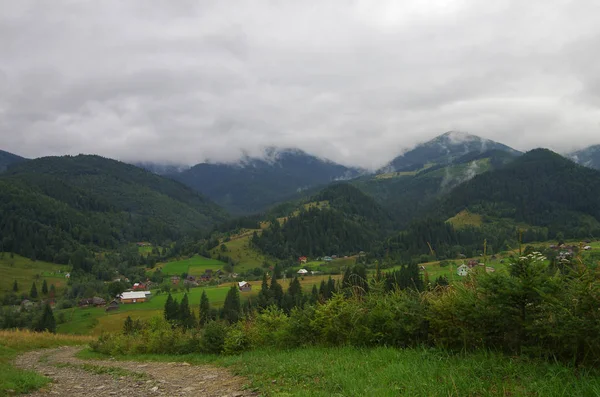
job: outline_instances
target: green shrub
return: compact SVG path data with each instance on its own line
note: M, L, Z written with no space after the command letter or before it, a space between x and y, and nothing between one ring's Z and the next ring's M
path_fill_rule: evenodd
M218 354L222 352L224 347L225 339L227 335L228 331L228 327L224 324L218 321L211 321L204 326L201 339L199 345L201 352L213 354Z

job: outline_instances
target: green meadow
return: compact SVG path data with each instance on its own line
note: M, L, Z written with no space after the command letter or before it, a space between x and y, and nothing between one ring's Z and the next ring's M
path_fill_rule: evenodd
M215 271L221 268L226 264L215 259L207 258L197 255L190 258L176 261L173 261L165 263L157 267L162 269L163 274L172 275L180 275L184 273L196 276L203 274L208 269Z
M10 253L0 253L0 294L8 291L12 291L13 284L16 279L19 289L18 293L28 294L33 282L37 283L38 293L40 290L44 279L48 285L54 284L58 291L62 290L66 285L67 281L64 274L69 271L69 267L65 265L59 265L47 262L40 261L36 261L14 254L12 259Z

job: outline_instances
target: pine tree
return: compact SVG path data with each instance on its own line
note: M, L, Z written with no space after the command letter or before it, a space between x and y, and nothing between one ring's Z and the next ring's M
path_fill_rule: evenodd
M126 335L131 335L133 332L134 327L132 318L129 315L124 322L123 333Z
M34 330L40 332L46 331L54 333L56 332L56 322L54 317L53 312L49 304L50 303L46 303L43 310L42 315L39 319L37 323L34 327Z
M179 305L177 301L173 299L172 295L170 294L169 294L164 307L164 318L168 321L177 321L178 317Z
M16 280L14 280L12 290L14 292L18 292L19 289L18 284Z
M271 294L268 283L267 275L268 274L264 273L260 291L259 292L257 299L257 304L259 308L259 309L263 309L269 306L271 299Z
M276 278L274 276L271 280L270 291L270 295L272 299L271 302L275 305L279 307L281 307L281 303L283 298L284 292L283 294L283 289L279 283L278 283Z
M313 285L311 293L310 302L312 304L316 304L319 300L319 292L316 286L317 285ZM322 284L324 284L323 281Z
M195 320L193 316L189 305L189 301L187 293L185 293L179 306L178 315L178 319L180 326L185 329L189 329L194 327Z
M38 294L37 289L35 282L33 282L32 285L30 292L30 298L34 299L38 298Z
M240 319L241 305L239 293L237 286L233 285L228 292L224 304L222 314L222 318L231 323L235 323Z
M199 324L201 327L205 325L210 319L210 303L205 291L203 290L201 297L199 311Z
M43 280L42 289L42 293L45 297L48 293L48 288L47 281L45 280Z

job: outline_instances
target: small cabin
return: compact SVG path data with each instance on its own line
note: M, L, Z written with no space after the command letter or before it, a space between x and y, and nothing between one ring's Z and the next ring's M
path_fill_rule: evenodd
M469 271L469 267L467 265L463 264L464 265L460 265L457 269L457 274L460 276L467 276Z
M240 291L250 291L251 289L251 284L245 281L240 281L242 282L238 282L238 286Z

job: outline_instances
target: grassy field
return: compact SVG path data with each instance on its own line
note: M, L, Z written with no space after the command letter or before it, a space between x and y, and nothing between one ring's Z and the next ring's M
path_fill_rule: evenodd
M471 213L467 210L463 210L453 217L447 220L447 222L451 223L455 228L459 229L468 226L480 227L483 222L482 216L478 214Z
M253 269L258 267L262 267L263 263L270 262L267 257L258 251L250 247L250 239L254 231L259 232L261 231L257 229L258 230L249 230L242 234L237 236L232 236L230 241L222 243L227 247L227 252L220 252L220 246L214 248L210 253L215 256L220 253L232 258L237 265L234 270L239 273Z
M181 275L182 273L186 273L197 276L203 274L208 269L215 271L221 268L226 264L215 259L207 258L197 255L191 258L164 263L156 267L161 269L164 274L171 275Z
M134 319L146 320L154 316L162 316L164 307L168 294L160 294L155 296L148 302L132 304L122 304L118 311L106 313L104 308L83 308L77 307L55 311L55 317L62 316L66 321L58 325L58 332L66 334L99 335L103 332L111 332L121 330L125 319L130 316ZM188 298L192 309L197 313L202 292L205 291L212 307L222 307L229 288L235 283L226 283L218 286L192 288L188 294ZM313 285L319 286L322 280L327 281L329 276L325 275L318 276L305 276L299 280L305 293L310 293ZM251 291L239 292L242 302L255 297L260 290L261 281L251 282L253 286ZM185 292L181 291L171 295L180 302ZM280 282L284 290L288 289L291 278ZM332 276L337 280L340 276Z
M251 386L267 396L382 396L538 396L542 397L564 396L583 397L600 395L600 372L569 368L562 365L490 353L455 355L432 349L406 349L380 348L368 349L346 348L322 348L314 347L295 350L260 350L227 357L200 355L170 356L126 356L119 359L128 359L159 361L183 361L195 364L211 363L228 367L238 374L249 378ZM106 358L101 355L86 351L81 355L86 358Z
M68 345L77 345L86 344L92 341L93 337L83 336L58 335L46 333L34 333L26 331L0 331L0 396L5 396L24 393L40 388L49 382L49 379L32 371L27 371L15 368L12 364L13 359L20 353L31 350Z
M12 259L9 253L0 253L0 294L11 291L15 279L19 287L19 293L23 293L28 294L32 284L35 280L39 293L44 279L49 285L54 284L58 291L63 289L67 281L63 274L69 270L68 266L55 264L41 261L33 261L15 254ZM61 271L64 273L57 273Z

